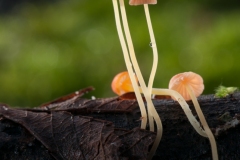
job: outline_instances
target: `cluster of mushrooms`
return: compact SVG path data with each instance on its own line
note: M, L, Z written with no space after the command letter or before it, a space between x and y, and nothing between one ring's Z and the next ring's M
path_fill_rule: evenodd
M139 105L142 118L141 125L141 129L146 129L147 121L149 124L150 131L157 131L157 136L147 158L151 160L160 142L162 135L163 130L161 120L153 104L152 99L152 95L169 95L180 104L186 115L189 121L194 128L201 136L209 138L211 146L212 152L212 159L217 160L218 158L217 148L215 139L209 127L201 110L198 102L196 97L200 95L203 91L204 87L203 80L200 75L192 72L186 72L175 75L170 81L169 85L169 89L160 89L152 88L154 79L156 72L158 61L158 57L157 48L153 31L150 17L149 13L148 4L156 4L158 0L130 0L129 3L131 5L143 5L144 7L150 37L151 41L151 45L153 52L153 63L151 72L149 80L147 86L145 82L142 75L136 58L132 40L129 29L128 24L124 2L124 0L112 0L113 4L117 30L123 52L125 62L127 68L127 72L123 72L118 74L113 80L112 85L112 89L116 94L121 95L127 92L134 92ZM187 100L192 100L197 113L203 127L203 129L200 124L193 115L186 101ZM146 108L142 98L142 94L144 95L146 102ZM157 129L154 128L154 121L156 123Z

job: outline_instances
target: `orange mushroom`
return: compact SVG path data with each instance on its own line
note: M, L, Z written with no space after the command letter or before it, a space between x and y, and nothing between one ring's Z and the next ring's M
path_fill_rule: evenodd
M127 71L123 71L125 72L122 72L116 75L113 80L111 85L113 92L117 94L118 95L122 95L128 92L134 92L134 91L129 74ZM137 82L137 77L136 80Z
M191 72L185 72L176 75L172 77L169 84L169 88L178 92L182 95L185 100L189 100L191 99L193 103L198 116L207 135L207 136L209 139L212 151L212 156L213 160L218 160L218 155L216 142L212 132L208 125L203 113L198 102L196 97L197 97L202 93L204 89L203 80L201 76L195 73Z
M136 5L149 4L157 4L157 0L130 0L129 3L131 5Z
M201 76L193 72L185 72L176 75L172 77L169 83L169 89L170 89L174 90L178 92L182 95L185 100L191 100L191 98L190 94L187 89L186 86L190 86L192 90L195 97L198 97L203 92L204 88L203 80Z
M216 160L217 156L216 144L213 135L210 135L209 127L204 123L202 123L204 127L205 131L202 128L196 119L191 112L188 105L182 96L177 92L173 90L169 89L153 89L152 86L157 66L157 49L152 27L148 8L148 4L156 4L158 0L130 0L129 3L131 5L139 5L143 4L146 16L152 47L154 60L152 69L149 80L148 86L147 87L144 81L139 67L137 61L128 25L126 13L124 4L124 0L119 0L122 20L122 25L121 23L119 9L118 4L118 0L112 0L113 2L114 14L115 12L116 25L120 41L123 51L124 59L132 81L134 87L126 87L128 89L122 89L128 85L120 81L119 74L115 77L117 80L113 80L112 87L114 92L120 95L124 93L133 91L133 88L136 96L143 119L142 118L141 128L145 130L147 122L147 117L149 117L149 122L150 130L154 132L154 121L156 122L157 128L157 136L155 141L148 155L148 159L152 159L153 156L157 148L162 136L162 124L159 116L155 108L151 99L151 94L170 95L176 98L179 103L183 109L189 120L192 125L199 134L210 139L211 144L213 152L213 159ZM146 111L140 92L144 94L147 104L148 110L148 114L147 116ZM197 100L194 94L190 94L192 99L193 99L194 105ZM187 84L185 86L190 93L193 89ZM134 82L134 76L139 80L139 84ZM123 33L122 26L123 24L125 35L125 37ZM114 85L114 81L116 81L116 85ZM134 74L133 70L135 71L136 75ZM127 42L126 46L125 38ZM121 83L119 85L118 81ZM208 127L208 129L205 128Z

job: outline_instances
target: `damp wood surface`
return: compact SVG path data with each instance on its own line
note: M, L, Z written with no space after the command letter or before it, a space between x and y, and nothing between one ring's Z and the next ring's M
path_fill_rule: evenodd
M156 134L147 130L139 129L141 118L140 111L137 102L132 95L117 97L98 99L95 100L82 98L82 94L72 94L68 95L33 109L20 109L12 108L5 104L0 104L0 160L15 159L40 159L44 160L57 159L113 159L146 159L149 150L155 138ZM211 151L208 139L200 136L193 128L188 120L179 104L171 99L154 99L153 102L162 121L163 125L163 136L153 159L169 160L180 159L187 159L206 160L211 159ZM208 123L216 139L220 159L237 160L240 156L240 91L223 98L215 98L214 95L204 95L197 98ZM194 116L198 117L190 100L188 103ZM80 93L86 91L80 89Z

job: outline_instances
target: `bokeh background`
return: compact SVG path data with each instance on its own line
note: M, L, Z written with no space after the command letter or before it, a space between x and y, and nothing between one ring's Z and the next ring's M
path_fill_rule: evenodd
M89 97L94 96L98 98L115 96L110 87L112 79L117 73L126 70L116 29L112 4L112 0L67 0L40 0L0 0L0 102L19 107L33 107L79 89L89 86L94 86L96 90L88 94ZM159 53L159 63L154 88L167 88L170 78L175 74L186 71L193 71L199 74L204 78L205 84L204 94L212 94L217 86L222 85L240 87L240 1L206 0L159 0L157 5L149 7ZM131 7L126 0L126 8L132 37L140 67L147 82L152 63L152 51L149 46L150 40L148 33L143 6Z

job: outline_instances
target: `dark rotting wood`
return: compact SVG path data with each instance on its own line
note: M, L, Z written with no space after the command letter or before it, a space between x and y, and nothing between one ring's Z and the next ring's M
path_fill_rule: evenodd
M0 159L64 159L67 157L78 159L93 159L93 157L82 157L78 153L85 153L84 151L74 152L75 155L68 155L74 148L78 148L79 140L79 136L85 130L76 130L75 120L70 126L66 125L65 128L69 130L69 134L73 134L76 137L71 137L71 140L75 139L77 143L68 144L76 147L74 147L67 146L66 141L61 140L69 135L61 128L64 127L58 120L63 122L78 117L96 127L102 125L103 129L98 130L98 133L111 135L103 147L109 148L108 153L103 155L108 155L108 159L146 159L147 149L149 149L155 137L154 133L137 129L140 125L141 117L137 102L133 99L123 99L119 97L91 100L78 96L64 101L51 103L34 109L16 109L8 108L5 104L0 105ZM154 99L153 101L163 123L163 136L155 155L153 159L187 159L206 160L211 159L211 151L208 139L200 136L192 127L178 103L168 98L169 99ZM205 95L198 98L200 105L208 123L216 138L219 155L220 159L237 160L240 156L240 99L240 92L237 92L224 98L215 98L214 95ZM190 100L188 103L194 116L198 117ZM59 126L51 124L47 125L47 120L54 119ZM46 128L54 126L55 132L49 132ZM39 116L40 114L46 118L40 118L37 122L35 116ZM63 144L54 148L58 141ZM130 149L134 144L138 145L137 148ZM98 149L99 153L95 155L102 159L100 152ZM72 150L65 151L68 147ZM85 143L91 140L87 139ZM90 134L93 132L85 132ZM119 143L123 143L122 147ZM52 134L55 136L48 136Z

